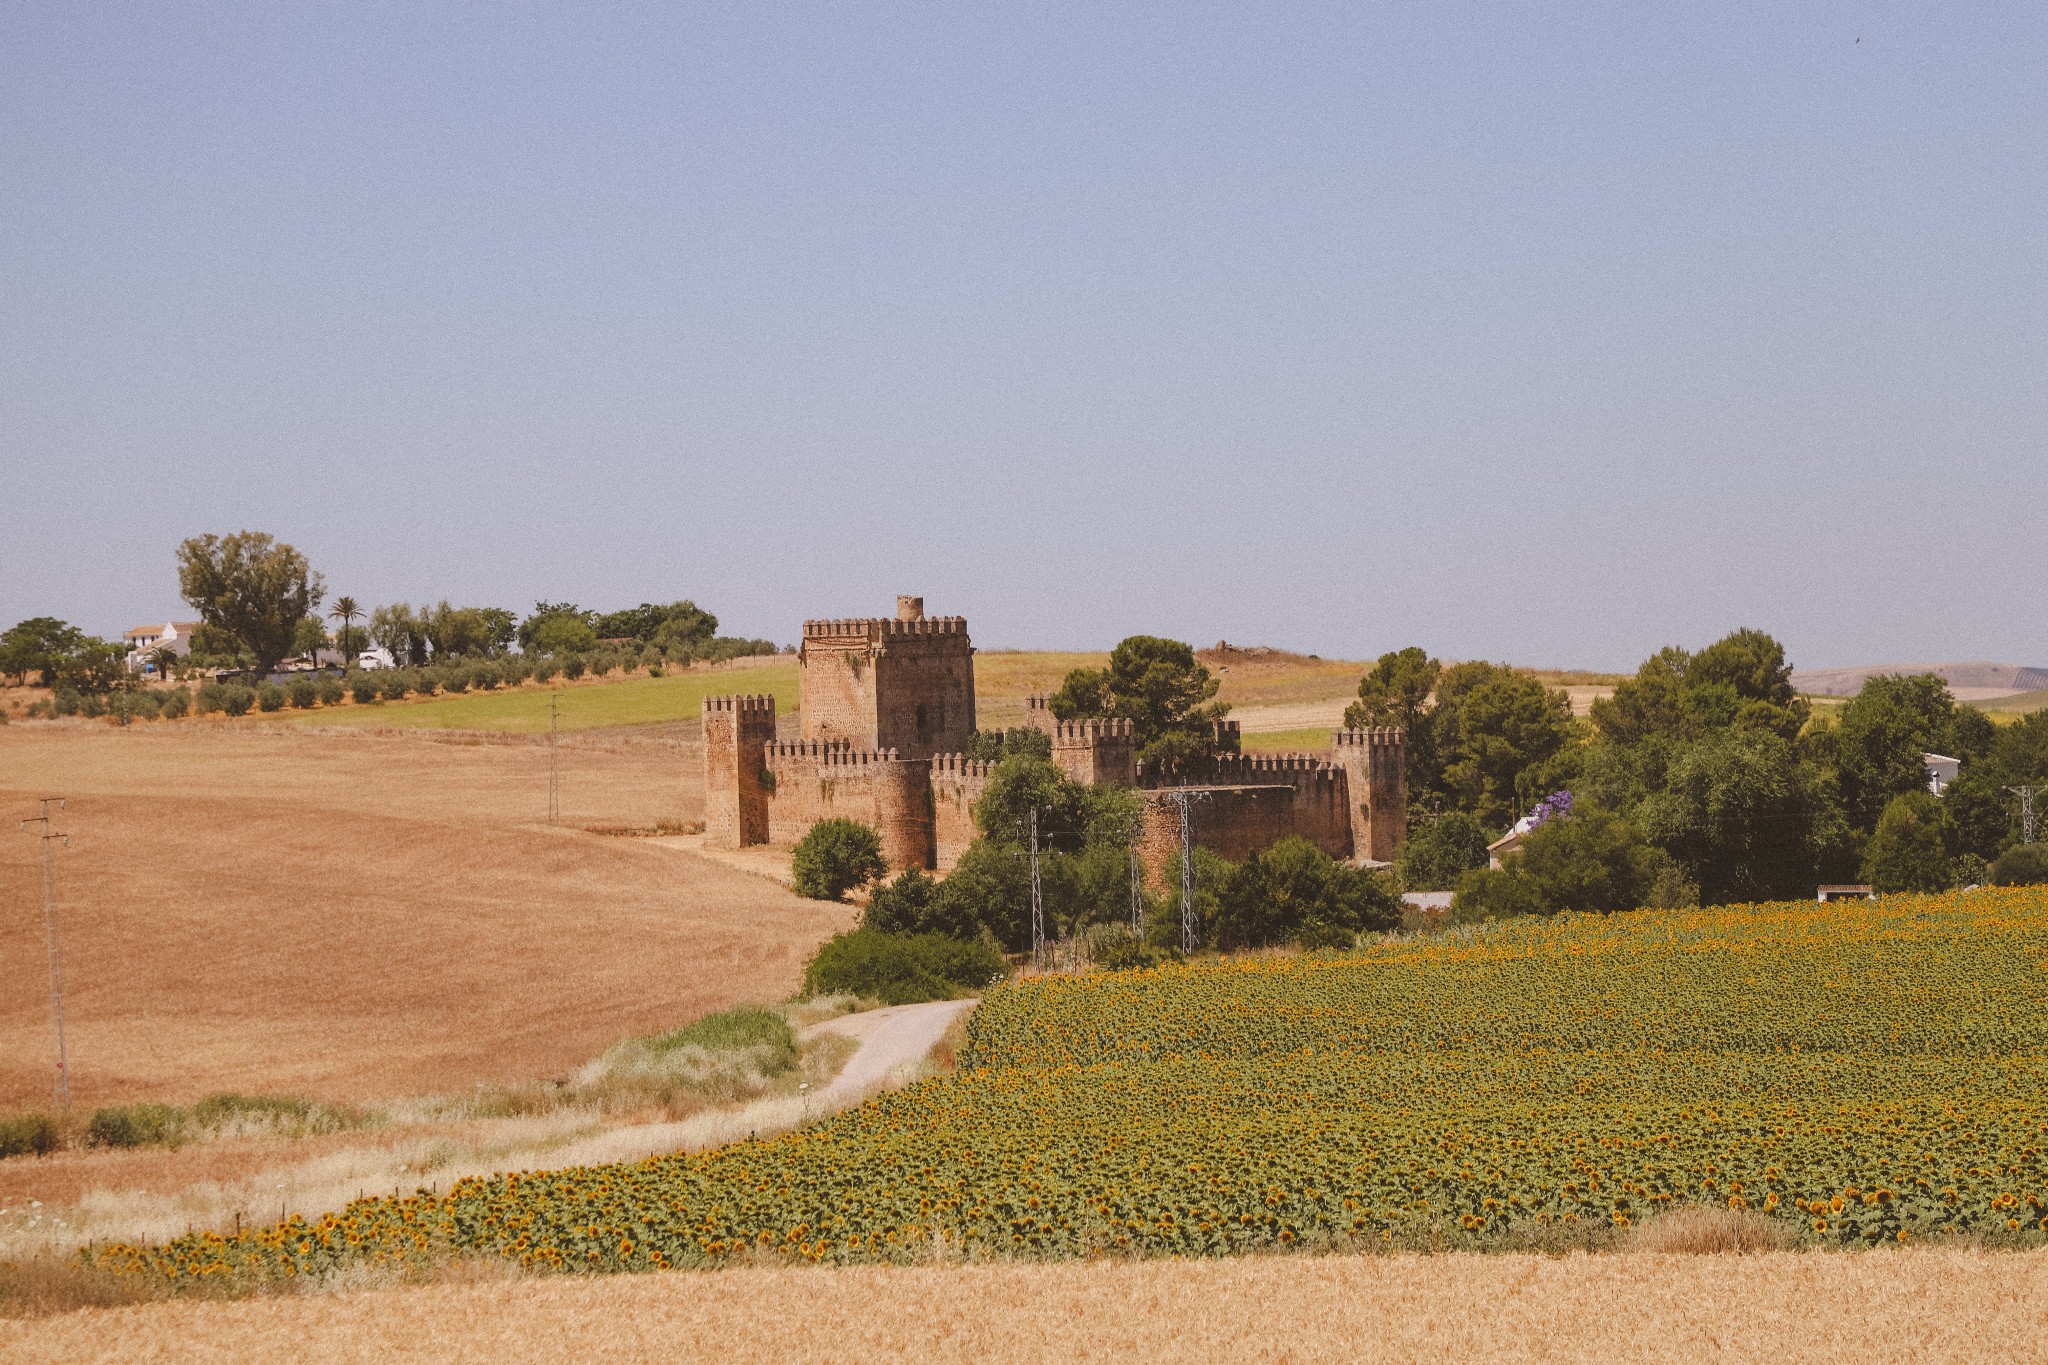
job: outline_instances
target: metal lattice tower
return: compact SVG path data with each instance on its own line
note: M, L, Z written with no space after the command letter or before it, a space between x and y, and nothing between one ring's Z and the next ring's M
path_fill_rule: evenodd
M39 825L38 836L41 842L49 993L53 1030L55 1100L61 1112L69 1113L68 1062L64 1026L62 962L54 876L54 844L60 841L68 847L69 836L53 830L51 806L62 812L66 807L64 798L49 797L40 799L40 815L20 822L19 829L26 830L32 825Z
M1157 799L1177 807L1180 825L1181 865L1181 947L1184 955L1193 953L1197 938L1195 903L1196 879L1193 832L1193 802L1207 797L1207 793L1176 788L1157 792Z
M2022 833L2022 842L2030 844L2036 840L2036 821L2034 803L2036 793L2040 791L2048 791L2048 787L2038 787L2030 785L2017 785L2004 788L2009 792L2017 793L2019 799Z

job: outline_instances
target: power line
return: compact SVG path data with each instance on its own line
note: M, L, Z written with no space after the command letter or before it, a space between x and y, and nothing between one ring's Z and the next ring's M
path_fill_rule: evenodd
M61 949L55 894L53 843L60 841L68 847L69 837L52 829L52 804L60 811L66 808L65 798L47 797L40 800L40 815L19 822L18 829L27 830L31 824L38 824L42 851L45 919L50 1001L54 1036L55 1065L54 1084L56 1101L60 1111L69 1114L68 1060L64 1030Z

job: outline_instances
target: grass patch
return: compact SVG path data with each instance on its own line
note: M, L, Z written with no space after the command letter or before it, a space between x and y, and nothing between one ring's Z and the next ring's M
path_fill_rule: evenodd
M1260 753L1324 752L1330 750L1333 727L1308 727L1281 731L1244 733L1241 737L1241 747L1245 752Z
M328 1105L297 1097L275 1097L220 1093L205 1098L189 1108L153 1103L102 1107L92 1114L84 1134L89 1145L115 1148L178 1147L193 1142L231 1137L264 1136L302 1138L372 1126L375 1117L353 1107Z
M546 733L550 727L550 695L559 694L559 728L566 731L699 720L704 697L732 693L763 693L775 696L779 712L794 713L798 701L797 664L792 656L775 656L739 665L565 685L529 685L513 689L418 698L295 713L290 721L301 725L422 729L455 729L528 734Z

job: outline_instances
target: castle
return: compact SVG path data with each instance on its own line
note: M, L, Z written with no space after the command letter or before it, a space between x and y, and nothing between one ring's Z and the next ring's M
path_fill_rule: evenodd
M964 756L976 728L972 646L963 617L925 617L921 598L903 596L894 618L806 621L799 656L802 738L781 740L772 696L709 696L703 704L707 844L725 848L797 842L819 819L847 817L875 828L890 868L949 869L976 836L972 810L995 765ZM1180 850L1180 811L1168 793L1194 797L1194 842L1234 861L1296 834L1333 856L1363 862L1387 862L1403 837L1406 819L1405 743L1400 729L1339 730L1328 754L1244 755L1236 721L1216 721L1216 755L1195 768L1156 772L1136 761L1129 720L1058 721L1041 695L1027 699L1027 723L1051 736L1053 760L1073 781L1135 787L1145 798L1139 854L1156 878Z

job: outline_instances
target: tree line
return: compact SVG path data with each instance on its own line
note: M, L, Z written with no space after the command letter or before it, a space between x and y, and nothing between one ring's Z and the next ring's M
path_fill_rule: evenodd
M387 651L395 665L413 667L505 658L516 644L523 654L581 658L605 650L646 663L686 663L777 652L773 641L719 636L717 617L687 600L600 613L563 602L538 602L526 617L501 607L392 603L366 611L354 597L339 596L325 614L326 581L296 548L259 531L188 538L177 550L177 570L181 596L200 618L188 658L161 647L149 657L163 675L179 670L239 670L266 677L288 658L315 661L330 651L349 669L374 645ZM58 618L36 616L0 633L0 674L75 694L107 694L132 683L127 645L98 639Z

